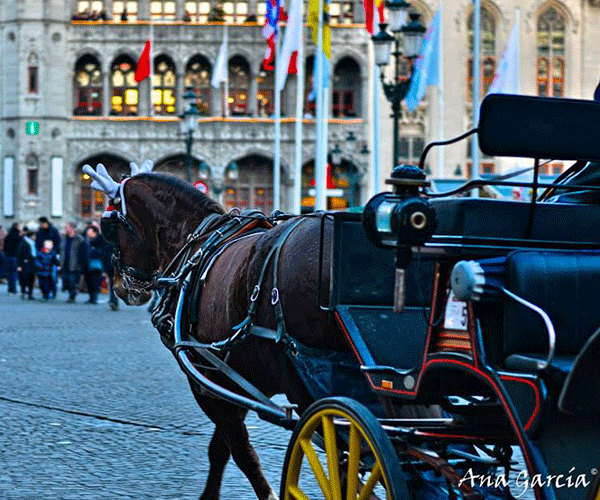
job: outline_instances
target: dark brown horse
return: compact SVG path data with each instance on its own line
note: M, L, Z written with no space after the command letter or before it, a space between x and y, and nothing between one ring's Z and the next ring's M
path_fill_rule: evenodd
M139 174L127 180L114 207L123 212L121 204L125 200L127 222L135 231L128 230L125 224L120 224L118 237L122 264L136 268L149 276L166 268L192 232L206 216L213 213L222 214L223 210L219 205L188 184L163 174ZM231 327L241 322L247 313L253 288L256 284L266 256L278 237L292 221L280 224L268 231L242 240L227 248L219 257L211 269L202 292L196 338L202 342L222 341L231 334ZM344 350L346 346L340 332L328 322L328 316L317 306L318 269L320 234L320 220L307 217L291 234L282 248L278 273L279 287L288 332L305 345ZM277 497L262 473L259 460L250 442L244 422L246 411L232 404L207 395L194 383L190 384L197 402L216 427L209 448L210 471L201 500L218 499L223 470L230 456L247 477L260 500L273 500ZM249 338L242 347L232 349L228 364L268 396L283 392L301 411L313 401L280 344L265 339ZM271 298L272 271L268 271L264 281L266 285L260 295L255 324L274 329L276 324ZM142 282L135 287L128 281L116 276L116 294L129 304L139 305L148 301L150 295ZM321 287L327 288L329 279L328 253L326 249ZM327 224L324 239L325 248L329 248L331 229ZM222 384L227 383L214 374L210 377Z

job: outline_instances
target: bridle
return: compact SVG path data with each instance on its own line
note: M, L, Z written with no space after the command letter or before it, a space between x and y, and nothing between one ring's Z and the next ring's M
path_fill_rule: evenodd
M101 218L100 223L101 232L106 240L111 243L114 249L111 261L115 269L116 273L121 275L123 286L127 291L141 295L147 294L156 287L158 272L149 272L123 263L119 236L119 227L122 226L144 246L144 241L139 233L127 219L126 215L127 213L124 194L124 186L129 177L125 177L120 184L118 196L110 200L109 205L106 209ZM148 256L152 254L148 248ZM117 205L120 205L121 210L117 209Z

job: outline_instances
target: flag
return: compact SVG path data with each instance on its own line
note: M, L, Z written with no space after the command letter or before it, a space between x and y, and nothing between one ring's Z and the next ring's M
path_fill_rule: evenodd
M150 61L151 41L150 39L146 41L144 48L137 64L134 76L136 82L138 83L150 76L151 72Z
M309 5L309 9L307 21L308 24L311 28L312 39L314 44L318 45L318 35L319 13L319 0L310 0ZM324 23L323 28L323 51L328 59L331 59L331 44L330 27L328 23ZM329 9L328 0L323 0L324 12L328 15Z
M300 14L300 2L296 1L292 1L290 7L286 28L279 56L280 61L276 61L277 69L277 75L279 84L278 91L282 91L285 85L287 74L297 74L297 58L299 46L302 36L302 17Z
M221 82L226 82L228 79L228 56L227 51L228 39L227 28L225 25L223 40L221 45L219 51L212 76L211 81L211 85L218 88Z
M365 25L367 30L369 34L373 35L374 31L374 27L377 23L374 18L375 6L376 6L379 13L379 23L384 22L384 0L363 0L363 3L365 11Z
M266 0L266 5L265 22L262 33L267 43L267 50L266 50L262 65L265 70L270 71L274 70L275 48L276 43L275 39L278 34L278 23L281 12L280 0Z
M497 67L494 79L488 90L488 94L493 93L516 94L520 93L519 76L519 34L518 23L514 24L506 49Z
M438 9L425 35L422 46L420 55L416 61L410 86L405 100L410 111L414 111L423 97L427 86L435 86L439 85L440 77L439 57L440 47L440 33L441 25L440 12Z

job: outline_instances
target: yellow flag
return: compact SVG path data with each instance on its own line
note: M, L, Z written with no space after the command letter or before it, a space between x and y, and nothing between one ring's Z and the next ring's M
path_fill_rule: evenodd
M375 4L378 9L384 2L384 0L375 0Z
M319 4L319 0L310 0L309 5L308 20L307 18L308 24L311 28L312 32L312 39L314 44L317 45L318 41ZM328 59L331 59L331 35L329 23L324 23L323 28L323 52ZM325 14L328 14L329 8L327 0L323 0L323 3Z

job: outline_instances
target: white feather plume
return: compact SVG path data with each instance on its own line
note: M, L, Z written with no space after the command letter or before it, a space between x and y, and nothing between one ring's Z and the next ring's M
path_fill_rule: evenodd
M91 184L91 187L108 195L112 198L116 197L119 187L119 185L110 175L103 164L98 164L95 171L90 165L87 164L83 166L82 170L90 176L93 180Z

